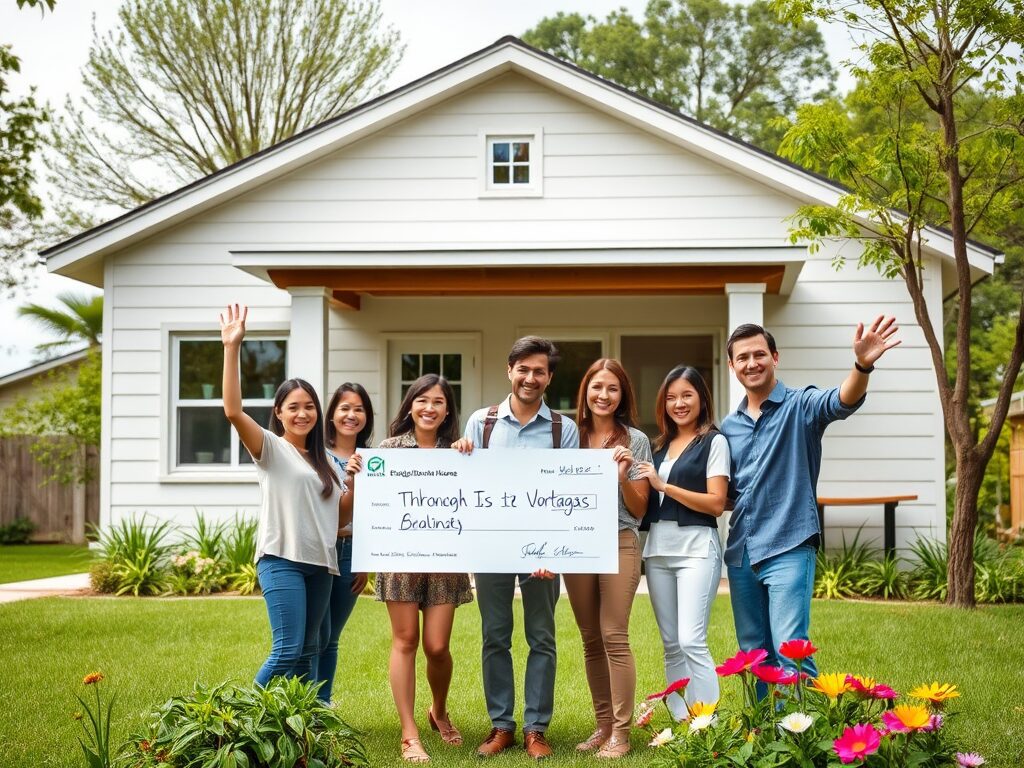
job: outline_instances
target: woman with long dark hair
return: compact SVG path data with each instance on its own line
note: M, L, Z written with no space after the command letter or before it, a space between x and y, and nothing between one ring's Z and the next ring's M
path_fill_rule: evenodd
M637 473L638 463L652 460L648 437L636 427L636 409L633 385L621 364L615 359L598 359L586 372L579 386L577 412L581 448L611 448L618 468L618 572L613 574L567 574L563 576L572 608L583 640L586 673L596 716L596 729L588 739L576 746L579 751L595 751L599 758L618 758L630 750L629 737L636 684L636 671L628 634L630 612L640 577L640 550L637 529L646 511L650 484Z
M327 455L333 462L339 474L345 476L348 492L342 498L338 522L336 549L340 575L333 577L328 611L320 630L320 651L313 664L312 679L323 683L317 694L324 701L330 702L337 665L339 637L367 581L367 573L352 573L352 514L354 499L354 475L360 470L362 458L357 450L368 447L374 424L373 409L368 392L359 383L345 382L336 389L328 405L324 427Z
M277 676L309 677L312 659L318 651L319 631L328 605L332 575L339 575L335 545L340 503L344 489L325 451L320 401L311 385L302 379L288 379L277 388L268 431L243 411L239 371L239 353L245 333L246 307L235 304L219 317L224 350L223 403L225 414L254 460L262 494L257 540L257 571L270 622L272 637L271 652L254 679L260 686Z
M429 758L420 740L413 710L415 702L415 661L421 635L419 614L422 610L422 644L427 663L427 678L431 691L432 703L426 714L429 724L449 746L462 744L462 735L451 722L447 709L447 701L453 670L450 642L455 608L473 600L468 573L377 573L377 599L386 602L392 628L392 644L389 667L390 682L402 729L401 756L408 762L427 762ZM435 374L426 374L411 384L389 429L390 437L380 443L379 448L448 448L460 437L459 422L453 389L447 380Z
M707 384L698 369L680 364L669 372L657 393L656 419L659 430L652 462L639 465L639 474L649 482L652 490L644 523L651 528L643 554L650 597L663 642L666 679L670 682L686 677L691 679L685 691L685 701L674 693L667 703L677 720L689 718L688 706L698 702L713 703L719 700L719 686L715 667L706 642L711 607L720 582L723 555L716 521L725 509L730 468L730 455L727 441L715 425L712 397Z

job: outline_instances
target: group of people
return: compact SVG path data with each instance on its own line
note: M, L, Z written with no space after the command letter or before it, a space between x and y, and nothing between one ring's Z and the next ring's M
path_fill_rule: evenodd
M720 687L706 640L711 607L725 562L740 649L767 648L770 664L792 665L774 652L782 641L808 638L816 549L821 544L815 497L823 432L830 422L848 417L862 405L875 361L898 343L894 319L879 317L867 328L858 324L853 340L853 367L840 387L791 389L775 377L779 356L773 335L759 325L739 325L727 340L728 364L747 394L718 427L710 390L697 368L679 364L666 375L654 403L658 434L652 443L637 427L637 403L630 377L616 359L595 360L580 381L575 421L549 408L543 397L560 360L555 343L532 335L515 341L508 357L509 394L501 403L473 412L461 434L453 387L438 374L425 374L410 385L379 448L455 449L463 453L490 448L610 448L618 469L618 572L565 575L565 587L583 642L585 666L595 714L595 730L575 748L606 759L627 755L637 676L629 638L629 618L644 561L651 602L663 644L666 680L691 678L684 695L668 699L673 716L684 721L696 703L717 703ZM242 411L237 361L248 311L236 304L220 317L224 347L224 410L256 464L262 493L256 565L273 633L270 654L255 679L261 685L278 675L303 676L322 683L319 696L330 702L340 634L368 577L351 572L352 503L362 462L359 450L370 446L374 410L364 387L348 382L335 391L324 415L312 386L292 378L277 389L269 431ZM559 575L542 568L530 574L475 573L475 594L481 615L483 688L492 729L476 752L483 757L496 755L516 745L515 684L512 659L513 601L518 583L527 645L523 741L528 756L539 760L553 753L545 735L553 714L556 661L555 607L561 591ZM449 746L463 742L446 709L453 664L449 645L456 607L475 599L468 574L377 573L374 591L387 607L392 629L389 677L401 727L401 755L407 762L428 762L414 713L416 653L422 643L432 698L425 720ZM727 546L722 550L717 518L732 509ZM816 675L813 659L807 659L803 671ZM641 551L639 529L650 530Z

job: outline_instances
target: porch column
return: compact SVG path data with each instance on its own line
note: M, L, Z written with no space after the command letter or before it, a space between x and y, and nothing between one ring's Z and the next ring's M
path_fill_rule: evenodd
M326 405L324 398L326 391L328 360L328 327L330 290L325 287L289 287L288 291L291 296L291 329L288 342L288 355L287 374L289 378L301 378L310 382L320 398L322 407Z
M767 287L765 283L725 283L725 292L728 298L728 318L727 335L731 333L738 325L749 323L764 325L764 295ZM729 370L729 381L728 400L726 413L734 410L745 394L744 389Z

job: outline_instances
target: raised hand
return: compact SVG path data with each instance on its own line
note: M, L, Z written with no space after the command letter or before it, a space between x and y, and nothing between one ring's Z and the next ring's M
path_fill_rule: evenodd
M247 306L236 304L227 306L226 312L219 315L221 329L222 343L226 346L237 346L241 344L245 334L245 322L247 315Z
M867 330L862 322L858 324L854 338L853 347L857 362L863 367L869 368L888 350L900 344L901 340L892 338L898 330L894 317L887 318L883 315L879 315Z

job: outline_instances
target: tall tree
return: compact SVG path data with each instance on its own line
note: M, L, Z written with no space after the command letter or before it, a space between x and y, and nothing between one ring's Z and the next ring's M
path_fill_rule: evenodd
M83 79L86 95L77 103L69 99L53 136L57 155L54 184L90 209L100 204L115 209L130 209L174 187L209 174L347 110L379 91L402 55L396 30L382 24L378 0L126 0L119 11L119 27L104 35L96 31Z
M831 94L835 77L819 30L814 22L781 23L766 0L731 5L721 0L651 0L640 23L624 10L613 11L602 23L589 16L560 13L544 19L522 36L525 41L715 127L773 150L782 136L777 119L793 115L798 104Z
M989 428L981 431L971 419L969 404L979 362L971 348L975 294L968 254L970 236L990 236L1024 209L1024 83L1020 45L1024 38L1024 0L866 0L853 6L843 0L775 0L784 16L801 21L809 16L843 24L860 37L864 61L854 68L862 96L870 100L885 130L874 133L855 131L849 113L838 103L800 107L797 120L782 142L780 153L843 182L851 189L836 208L810 206L799 211L792 235L816 246L829 237L852 237L864 243L859 263L903 279L930 351L946 429L957 467L953 517L949 534L948 603L964 607L975 605L973 553L980 487L1006 417L1013 388L1024 361L1024 297L1017 293L1009 319L1012 340L1005 363L994 372L999 382ZM942 336L934 331L933 314L943 309L925 300L922 244L932 227L947 228L954 246L957 314L948 369Z
M18 314L31 320L44 329L56 335L58 339L37 345L36 350L45 354L74 345L86 344L91 347L99 346L101 341L103 313L103 297L71 292L65 292L58 295L58 300L64 305L64 309L49 307L34 303L27 304L18 308Z

